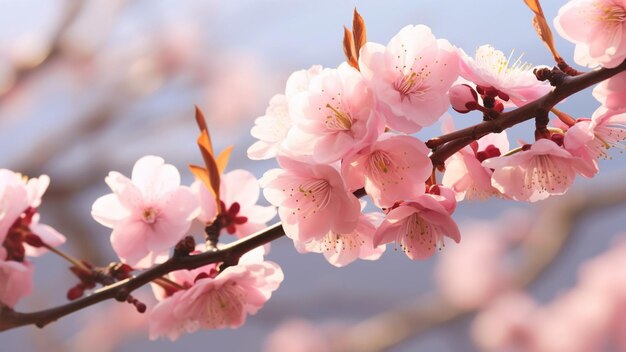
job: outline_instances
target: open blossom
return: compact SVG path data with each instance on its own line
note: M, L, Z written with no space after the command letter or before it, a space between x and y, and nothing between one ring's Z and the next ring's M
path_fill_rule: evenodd
M433 255L436 249L444 247L444 237L449 237L458 243L460 239L460 233L457 225L450 216L456 205L453 192L443 187L438 187L441 195L425 194L409 202L403 203L389 212L374 236L374 245L393 242L398 243L409 259L424 259Z
M65 237L51 227L40 223L40 217L36 209L41 203L41 199L49 184L49 177L45 175L35 178L28 179L18 173L4 169L0 169L0 242L9 250L7 255L12 260L22 261L24 256L39 256L48 250L43 247L33 247L25 240L29 236L35 236L47 245L55 247L65 242Z
M618 112L622 112L626 111L626 72L622 72L598 84L593 90L593 95L602 105L606 109Z
M359 66L364 75L370 82L379 104L379 109L385 117L388 125L395 130L407 133L418 132L422 127L431 125L446 111L450 104L447 92L458 76L458 54L448 41L443 39L436 39L429 28L423 25L413 26L409 25L400 30L390 41L386 47L376 43L367 43L361 48Z
M180 186L180 176L177 169L169 164L165 164L162 158L154 156L144 156L134 164L131 180L117 172L110 172L105 180L113 192L97 199L92 206L92 216L102 225L112 228L111 241L113 248L122 261L134 267L144 268L166 259L169 251L185 234L190 227L193 219L197 216L198 202L188 187Z
M622 0L571 0L560 9L554 21L555 28L562 37L576 44L574 59L577 64L590 67L601 65L605 67L612 68L617 66L626 59L626 1Z
M265 115L258 117L255 121L255 125L251 131L252 136L260 140L250 147L247 152L249 159L258 160L273 158L280 152L284 151L283 143L292 124L292 120L289 114L289 100L302 92L307 90L310 80L321 72L322 67L317 64L306 70L302 70L292 73L287 80L285 94L278 94L271 98L267 109Z
M218 274L215 270L215 265L211 265L192 271L180 272L171 279L184 288L161 300L159 304L153 308L150 317L150 338L155 339L161 336L166 336L171 340L176 340L183 332L193 332L201 328L210 329L236 328L244 324L248 314L253 315L270 299L272 292L276 290L284 278L283 272L277 264L268 261L264 261L256 255L249 256L243 255L238 265L228 267Z
M457 202L464 199L473 200L480 200L495 196L500 195L499 191L491 185L491 180L492 170L488 167L483 166L482 162L490 158L497 157L509 151L509 143L506 132L504 131L498 134L489 134L472 143L453 155L445 161L445 172L442 179L442 184L447 187L451 188L456 194Z
M314 161L321 163L334 162L374 141L384 131L384 123L375 110L375 100L364 79L358 70L344 63L336 69L326 69L311 79L308 89L289 101L289 109L294 122L294 126L287 136L288 155L305 155L311 151Z
M533 67L527 63L523 63L519 58L514 62L510 62L511 57L507 58L504 53L496 49L489 45L482 45L477 50L473 59L463 52L461 56L460 67L460 75L464 78L476 84L487 88L492 87L507 95L516 106L521 106L538 98L549 92L552 88L548 82L538 81L533 72Z
M625 147L626 133L626 112L620 113L615 113L602 107L591 119L581 119L573 126L569 128L565 136L564 143L565 148L573 154L592 164L590 167L594 167L597 171L597 158L609 158L609 150L614 147L621 149Z
M349 189L354 190L364 187L367 192L378 207L389 207L398 201L411 199L424 193L426 180L432 173L432 163L428 155L429 150L422 141L414 137L402 135L384 134L379 140L368 147L342 161L342 174Z
M492 177L492 185L504 194L516 200L533 202L545 199L552 195L564 194L572 184L577 173L590 178L595 174L596 170L580 158L576 157L553 141L549 139L540 139L527 149L512 155L484 160L483 165L494 169Z
M5 249L0 246L0 306L5 305L11 308L23 297L28 295L32 292L33 284L33 269L32 264L26 261L20 262L6 259L7 254Z
M260 189L257 179L249 171L238 169L225 174L221 176L220 195L220 199L224 204L227 211L221 219L224 231L241 238L254 233L265 228L268 221L275 217L276 211L273 206L261 206L256 204L258 200ZM206 224L210 224L215 218L217 214L217 208L215 200L212 194L201 181L197 181L192 184L191 189L198 198L201 210L198 219Z
M310 164L297 161L284 157L277 157L282 169L273 169L266 172L260 181L263 188L265 198L271 203L279 207L279 215L284 229L287 236L295 240L306 242L313 239L320 239L331 231L344 234L354 230L359 220L360 208L358 199L348 191L338 171L330 165Z
M382 220L379 213L373 213L365 215L361 215L356 228L349 233L342 234L330 231L320 239L314 239L308 242L293 241L297 250L301 253L311 252L318 253L322 253L329 263L338 267L342 267L349 264L359 258L366 260L376 260L381 256L385 249L385 245L374 246L373 241L376 225Z

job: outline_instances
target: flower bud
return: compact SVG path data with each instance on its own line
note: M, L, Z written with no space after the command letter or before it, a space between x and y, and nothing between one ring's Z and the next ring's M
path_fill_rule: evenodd
M460 113L466 113L475 109L475 107L477 104L477 94L475 90L470 86L466 84L460 84L452 87L449 91L449 96L452 107L454 110Z

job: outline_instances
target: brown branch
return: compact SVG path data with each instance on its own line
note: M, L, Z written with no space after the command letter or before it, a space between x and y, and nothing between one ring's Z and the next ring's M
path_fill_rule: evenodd
M67 315L100 302L110 299L115 299L119 301L124 301L132 291L170 272L177 270L197 268L211 263L230 262L237 259L247 252L282 237L284 233L281 223L277 223L257 233L227 245L219 250L188 256L172 257L167 261L148 270L133 278L127 279L105 287L88 296L54 308L30 313L20 313L6 307L0 308L0 332L22 326L35 325L41 328Z
M489 133L499 133L522 122L547 114L554 106L568 97L576 93L626 70L626 60L618 66L610 69L603 68L573 77L565 77L562 84L558 86L552 91L538 99L514 110L503 113L496 119L482 122L478 124L430 139L426 144L432 150L431 159L435 166L443 165L446 159L473 141Z
M525 259L516 269L512 279L512 287L523 288L538 280L556 259L571 236L576 224L593 212L626 203L626 187L616 187L616 182L599 189L592 187L583 192L572 192L562 198L547 201L538 212L539 216L521 247ZM355 351L372 352L384 351L438 326L469 316L479 308L461 308L455 306L436 291L415 298L407 304L373 316L351 327L340 334L334 342L333 352Z

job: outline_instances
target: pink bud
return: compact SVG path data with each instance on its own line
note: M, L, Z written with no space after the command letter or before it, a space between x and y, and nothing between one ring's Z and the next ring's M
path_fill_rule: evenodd
M449 96L452 107L454 110L460 113L466 113L475 109L475 106L477 106L477 94L475 90L470 86L466 84L460 84L452 87L449 91Z

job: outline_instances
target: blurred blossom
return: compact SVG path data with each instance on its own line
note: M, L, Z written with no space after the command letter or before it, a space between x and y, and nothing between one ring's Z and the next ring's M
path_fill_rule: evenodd
M477 344L486 351L509 351L513 352L520 351L528 351L529 342L530 318L535 309L535 302L523 292L511 292L499 297L490 304L488 308L481 312L474 321L472 327L472 336Z
M493 223L486 222L482 223L475 223L462 227L463 239L462 245L456 246L451 246L441 253L435 271L438 287L442 295L455 306L465 309L476 308L488 303L508 286L510 270L503 263L507 248L506 238L496 228Z
M264 352L331 352L331 345L327 331L323 331L328 329L324 329L317 326L311 322L301 319L291 319L280 324L267 338L264 344Z
M473 338L478 345L488 351L576 352L603 351L613 347L620 351L626 346L626 332L623 320L626 304L626 280L619 270L626 265L626 243L621 236L619 243L609 250L585 263L580 271L578 284L570 290L559 295L551 302L543 306L537 306L531 298L522 293L507 293L499 297L479 313L472 326Z

